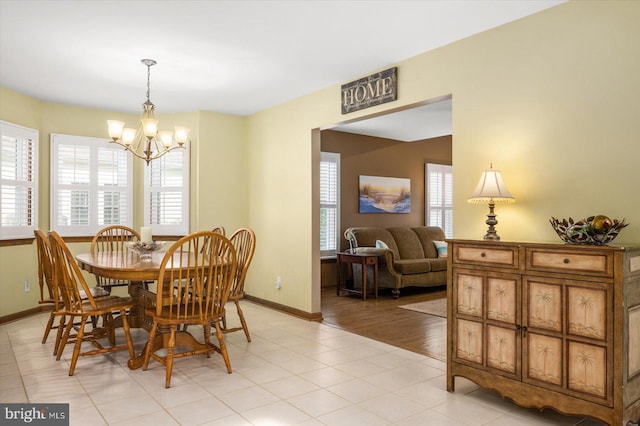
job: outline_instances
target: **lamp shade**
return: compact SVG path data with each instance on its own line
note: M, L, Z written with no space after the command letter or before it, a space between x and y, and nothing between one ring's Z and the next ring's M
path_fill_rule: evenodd
M505 185L499 170L490 169L484 171L474 191L468 201L469 203L485 204L493 202L497 204L501 203L503 204L516 202L515 200Z

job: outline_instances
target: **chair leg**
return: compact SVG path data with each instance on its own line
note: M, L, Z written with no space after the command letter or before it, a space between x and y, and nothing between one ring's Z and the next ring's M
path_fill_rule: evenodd
M225 330L227 329L226 314L226 309L221 318L222 326L221 326L223 330Z
M61 356L66 345L72 328L73 328L73 315L69 320L69 321L64 328L64 332L60 339L60 341L54 350L55 351L57 350L56 360L60 360ZM59 332L63 325L63 321L66 318L63 316L61 322Z
M165 388L169 388L170 386L172 370L174 358L175 338L176 332L176 328L171 327L170 332L170 337L168 343L167 353L166 358L166 371L165 384Z
M80 353L87 317L83 316L78 331L71 361L70 366L69 372L69 376L73 376L78 357Z
M146 371L148 366L149 360L151 353L151 349L154 345L154 343L157 331L157 327L158 327L156 322L154 322L150 331L149 338L146 347L145 346L143 365L143 371Z
M119 312L122 319L123 328L127 345L131 360L135 359L135 352L130 331L130 328L128 322L126 310Z
M206 322L203 326L204 340L204 344L209 348L211 347L210 340L211 331L211 327L209 322ZM211 350L210 350L206 352L207 359L211 357Z
M219 344L220 352L224 360L228 373L231 374L232 372L231 366L228 354L226 345L224 341L224 335L221 328L220 321L215 321L214 323L216 331L216 336L218 340Z
M59 350L60 344L64 330L66 327L66 317L65 315L61 315L58 324L57 329L54 346L53 355L56 356Z
M251 342L251 340L247 324L242 311L238 300L234 300L237 309L238 315L240 319L243 330L245 335L248 342Z
M53 327L53 325L55 318L55 313L53 310L50 314L50 316L47 324L45 330L42 341L42 344L45 344L48 338L48 336L50 332Z
M103 316L102 322L103 320L103 326L105 329L106 334L108 338L108 340L111 346L115 346L115 328L113 325L113 317L112 313L108 313Z

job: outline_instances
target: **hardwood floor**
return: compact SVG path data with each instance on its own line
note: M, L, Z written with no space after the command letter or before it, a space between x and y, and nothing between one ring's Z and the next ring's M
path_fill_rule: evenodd
M446 286L431 289L419 288L407 288L402 290L400 298L393 300L390 290L380 289L378 300L368 297L365 302L358 295L340 296L336 295L335 287L327 287L322 289L322 314L324 323L379 341L444 361L446 361L446 319L440 317L398 308L398 306L439 298L446 297Z

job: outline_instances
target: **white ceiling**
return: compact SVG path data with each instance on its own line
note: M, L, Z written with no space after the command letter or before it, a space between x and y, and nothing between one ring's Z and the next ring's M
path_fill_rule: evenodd
M151 98L160 113L206 110L241 115L251 114L329 86L350 81L405 59L559 4L566 0L508 0L288 1L194 1L0 0L0 85L45 101L125 112L140 112L146 93L146 67L139 62L144 57L159 61L151 70ZM357 126L353 125L340 130L351 131Z
M413 108L347 124L340 124L332 128L332 130L398 140L408 142L438 137L452 134L452 103L451 98L444 100Z

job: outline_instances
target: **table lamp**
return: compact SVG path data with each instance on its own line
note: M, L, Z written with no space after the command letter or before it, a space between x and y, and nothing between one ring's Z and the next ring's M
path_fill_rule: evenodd
M480 180L473 193L468 199L468 203L483 204L489 204L489 213L487 217L486 223L489 227L487 233L483 236L484 240L500 240L500 237L496 234L495 226L498 222L494 211L495 203L505 204L515 202L515 200L506 187L502 178L500 171L492 169L492 165L490 165L490 169L483 172L481 176Z

